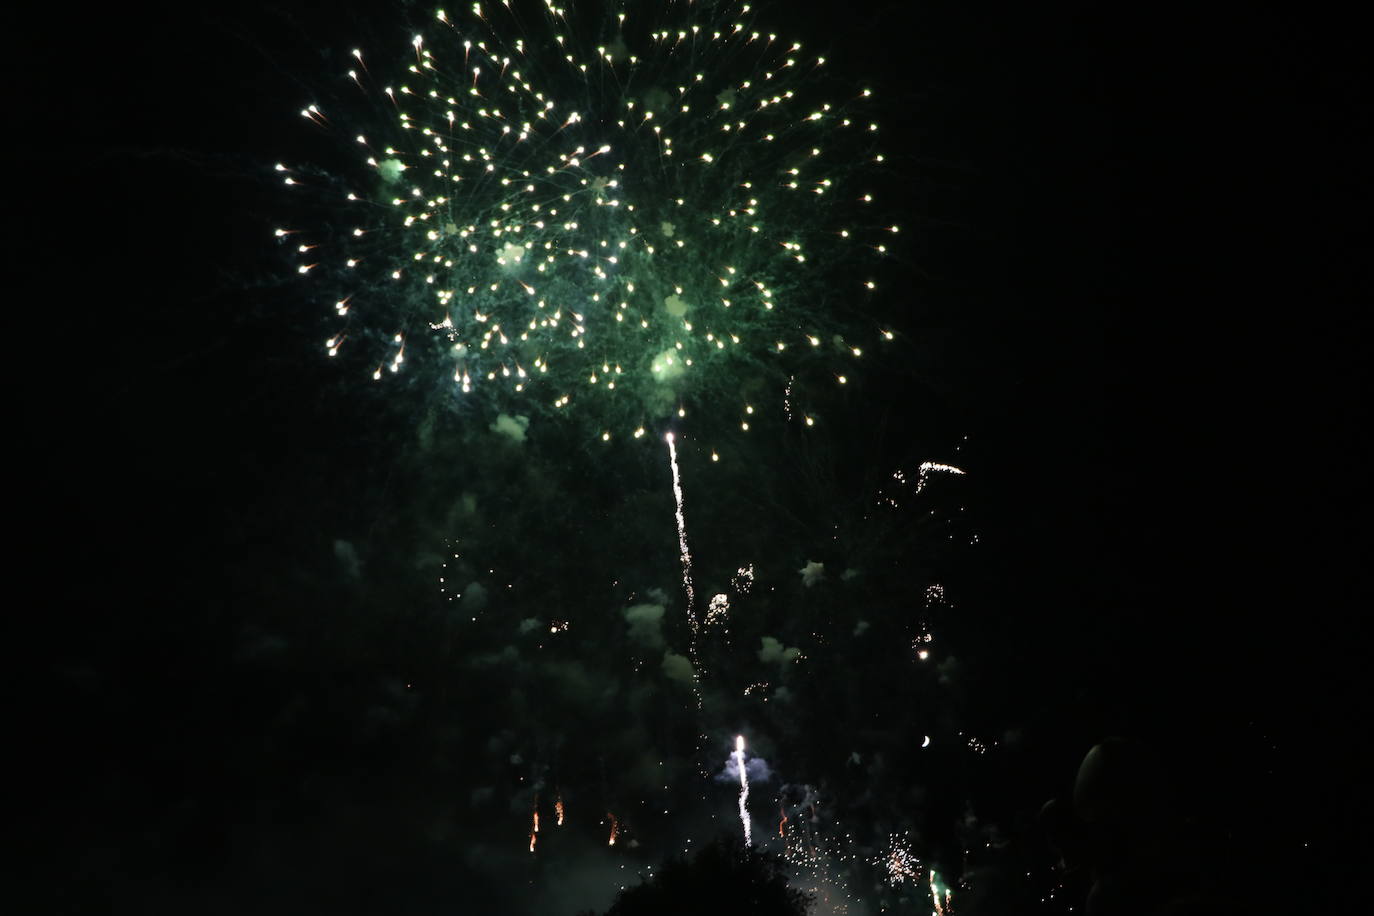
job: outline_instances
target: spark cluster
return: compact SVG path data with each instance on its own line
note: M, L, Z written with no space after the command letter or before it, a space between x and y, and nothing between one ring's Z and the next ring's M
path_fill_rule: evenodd
M708 627L723 627L727 626L730 607L728 596L722 593L714 595L710 600L704 623Z
M754 568L752 564L738 568L732 580L732 585L738 594L746 595L751 591L755 577Z
M914 883L919 880L922 868L920 861L911 851L909 836L905 833L899 834L894 833L889 838L888 848L880 858L880 863L886 874L889 885L898 886L908 882Z
M797 374L843 386L867 348L894 336L863 313L900 227L879 217L875 193L883 163L870 88L832 84L824 58L758 24L750 4L610 1L557 6L553 0L509 0L491 8L477 2L457 15L439 10L430 28L414 36L403 71L382 77L357 49L347 79L355 100L326 111L318 102L300 112L312 125L356 149L356 169L343 177L311 165L276 166L286 184L331 206L319 226L275 230L329 305L333 326L323 344L330 357L354 351L376 380L410 370L443 391L518 416L561 415L583 405L597 438L642 437L648 426L698 404L727 413L747 432L753 407L741 383L776 382L792 414Z

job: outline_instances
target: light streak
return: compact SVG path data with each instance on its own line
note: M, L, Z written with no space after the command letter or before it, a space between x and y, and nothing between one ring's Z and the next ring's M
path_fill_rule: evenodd
M613 813L608 812L607 816L611 821L611 828L608 840L608 846L615 846L619 828L619 821Z
M556 824L558 826L562 826L564 822L564 804L560 794L555 802Z
M745 743L743 735L738 735L736 739L736 749L733 755L736 759L739 773L741 788L738 798L738 808L746 845L752 845L751 828L747 807L749 790L744 753Z
M675 515L677 526L683 585L687 603L687 615L690 632L689 651L694 670L694 679L700 670L697 654L697 638L699 626L695 613L694 598L694 589L692 579L691 556L688 545L685 526L684 499L674 437L673 433L669 432L664 436L668 446L673 479L673 488L676 504Z
M940 890L937 881L937 873L933 868L930 873L930 887L935 916L952 916L952 889L945 888L942 902Z
M915 492L919 494L926 484L929 476L933 472L947 473L963 477L967 472L955 466L936 462L926 461L919 466L918 480Z

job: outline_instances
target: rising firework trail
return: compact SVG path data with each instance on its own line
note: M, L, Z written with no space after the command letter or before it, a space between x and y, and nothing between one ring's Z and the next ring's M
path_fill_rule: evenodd
M747 806L749 790L744 754L744 737L740 734L736 739L736 749L733 755L737 762L741 788L738 800L738 808L746 845L752 845L751 829Z
M683 573L684 592L687 604L687 614L690 632L689 653L693 666L695 679L700 668L697 652L697 638L699 626L695 613L694 590L692 579L691 558L686 536L683 493L673 433L669 432L664 436L668 446L673 477L673 490L676 502L676 518L680 556Z

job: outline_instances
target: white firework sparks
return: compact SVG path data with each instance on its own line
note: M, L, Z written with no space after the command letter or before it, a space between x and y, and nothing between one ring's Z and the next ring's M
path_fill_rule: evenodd
M874 185L886 168L871 88L831 84L825 58L759 26L749 2L569 4L567 9L536 0L503 0L502 15L485 16L479 3L451 17L442 10L393 67L396 83L376 82L369 67L346 73L348 103L307 105L301 112L314 128L355 150L354 165L341 175L325 174L318 166L277 164L280 179L297 194L337 207L338 216L319 225L276 229L298 272L326 290L332 330L322 344L331 357L354 350L375 380L415 367L455 396L532 416L588 415L603 439L643 436L664 391L688 396L709 391L722 368L764 363L792 406L791 374L802 354L825 355L840 386L868 345L892 340L891 333L817 306L816 285L870 300L901 229L878 216Z
M699 671L696 642L699 626L695 614L694 591L692 580L691 557L686 536L684 506L684 499L673 433L669 432L664 436L669 449L676 509L675 515L677 526L681 564L683 572L683 583L687 604L687 615L691 637L689 645L689 653L695 670Z
M724 594L716 594L710 600L705 620L707 627L723 626L728 622L728 618L730 606L728 596Z
M738 808L746 845L752 845L751 828L747 805L749 789L744 752L745 742L742 735L738 735L736 739L736 749L733 755L737 762L741 789L738 798Z
M938 462L926 461L919 466L918 480L916 490L918 494L925 486L931 473L946 473L963 477L967 472L955 466Z

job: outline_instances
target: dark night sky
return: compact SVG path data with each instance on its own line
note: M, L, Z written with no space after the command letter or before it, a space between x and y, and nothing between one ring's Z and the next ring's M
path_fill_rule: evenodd
M834 46L904 101L884 122L921 152L922 170L905 189L922 281L915 349L930 407L892 407L891 454L920 460L959 441L980 548L948 562L966 611L949 628L980 675L965 697L970 718L1020 725L1028 737L1015 767L992 768L977 793L1022 814L1068 786L1080 755L1104 734L1128 733L1150 741L1253 860L1295 869L1321 888L1349 877L1335 834L1359 826L1367 791L1346 788L1366 743L1359 660L1367 434L1364 348L1325 309L1367 299L1368 272L1351 241L1362 194L1355 114L1365 100L1349 46L1280 19L1233 24L1225 42L1194 22L1159 44L1136 18L1062 7L985 11L950 2L866 3L839 27ZM297 773L368 773L361 795L407 775L388 750L350 743L332 723L384 678L411 679L406 658L433 660L412 620L301 624L379 602L319 587L336 537L361 542L404 499L390 448L405 420L351 400L275 282L269 235L282 206L267 169L288 142L325 48L345 49L386 19L382 4L348 3L324 19L293 0L217 13L177 7L81 14L57 27L33 11L12 83L12 239L16 425L17 561L11 607L24 677L11 744L26 765L24 830L49 902L65 913L270 895L285 911L436 912L464 890L439 853L369 872L379 897L319 897L331 871L367 870L344 840L301 867L295 886L245 852L259 833L290 841L275 812ZM254 760L265 716L304 691L320 704L290 754ZM244 646L290 626L288 660L266 667L243 663ZM435 600L433 582L422 572L393 586L399 603ZM793 31L830 31L832 9L808 3ZM324 815L296 813L304 844Z

